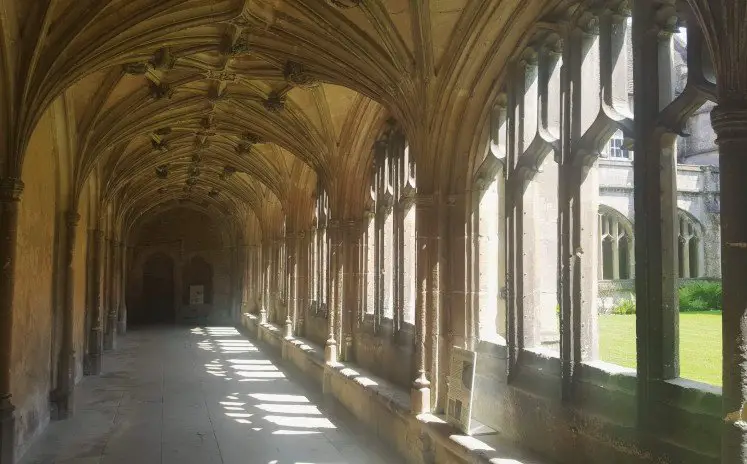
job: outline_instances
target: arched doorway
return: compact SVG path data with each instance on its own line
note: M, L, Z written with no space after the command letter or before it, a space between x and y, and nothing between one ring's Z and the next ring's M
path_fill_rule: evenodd
M174 262L171 257L163 253L156 253L148 258L143 267L143 283L142 299L137 312L130 315L129 322L134 325L171 323L175 322L175 305Z

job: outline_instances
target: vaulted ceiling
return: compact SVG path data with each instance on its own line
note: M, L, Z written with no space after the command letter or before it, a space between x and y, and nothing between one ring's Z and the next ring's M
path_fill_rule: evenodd
M560 0L0 0L0 145L4 150L0 176L20 176L24 153L37 122L53 100L64 95L75 126L74 198L79 196L85 182L96 171L103 199L115 207L122 221L133 222L143 214L188 201L220 214L242 218L252 216L261 224L281 224L284 218L299 228L310 219L314 194L319 184L329 191L332 205L342 217L362 210L372 160L371 145L387 120L396 120L407 134L423 175L435 180L468 171L468 161L498 88L502 69L538 18L562 16L569 2Z

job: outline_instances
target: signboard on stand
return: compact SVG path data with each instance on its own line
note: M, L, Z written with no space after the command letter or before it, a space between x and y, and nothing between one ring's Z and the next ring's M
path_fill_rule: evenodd
M461 429L465 434L470 435L473 397L475 376L476 354L477 353L454 346L452 350L450 366L450 374L448 380L448 398L446 411L447 419L450 423Z
M189 289L190 305L200 305L204 304L204 285L190 285Z

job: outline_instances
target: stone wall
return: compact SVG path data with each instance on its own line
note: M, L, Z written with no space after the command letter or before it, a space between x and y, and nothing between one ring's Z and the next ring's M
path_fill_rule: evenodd
M233 300L232 278L234 271L233 261L236 251L222 235L214 221L209 217L194 210L179 208L164 213L144 223L135 235L132 241L134 248L131 262L128 266L127 293L128 314L132 314L145 308L143 289L143 272L149 258L156 254L162 254L170 257L174 266L174 307L176 322L222 324L230 323ZM211 297L201 305L192 305L186 297L189 290L184 279L184 268L196 257L208 263L212 270Z
M34 137L28 150L24 166L25 189L20 204L19 214L14 297L11 376L12 382L11 391L16 409L16 448L22 451L28 446L33 437L45 427L50 418L49 395L53 383L51 377L51 344L53 327L54 263L55 227L57 217L55 192L57 183L56 164L48 135L52 130L52 117L48 114L40 121L37 131L38 136Z

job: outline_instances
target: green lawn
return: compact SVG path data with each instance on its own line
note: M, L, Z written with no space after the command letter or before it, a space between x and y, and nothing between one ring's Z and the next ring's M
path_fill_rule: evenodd
M722 382L721 375L722 344L721 337L721 312L703 312L701 313L680 313L680 376L686 378L720 386ZM635 323L635 315L601 315L599 319L600 335L600 360L627 367L636 368Z

